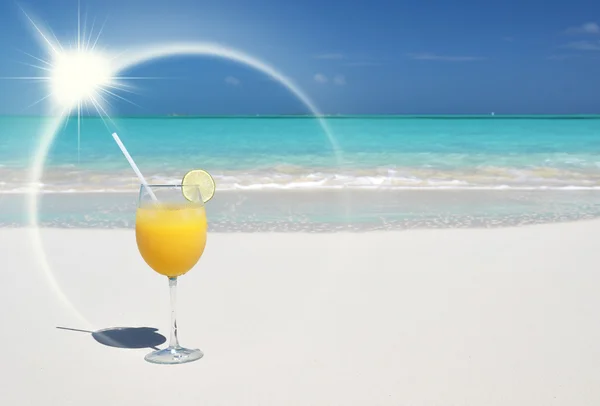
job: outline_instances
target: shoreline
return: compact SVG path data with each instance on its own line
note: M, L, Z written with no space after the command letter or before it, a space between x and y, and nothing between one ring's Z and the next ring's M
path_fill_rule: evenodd
M249 232L274 231L300 232L304 231L325 232L420 229L475 228L500 228L532 224L559 223L600 218L600 194L596 191L452 191L448 190L426 191L350 191L346 190L312 191L235 191L221 192L206 205L210 231ZM58 228L132 228L134 224L138 193L64 193L39 195L39 226ZM28 225L26 194L0 194L0 226L18 227Z
M495 227L465 227L425 228L386 229L350 230L329 231L325 230L321 231L287 231L269 230L247 231L239 230L227 231L217 230L211 231L209 222L208 235L254 235L258 234L273 235L296 235L300 236L327 235L336 235L340 236L347 235L381 234L391 235L396 233L401 234L416 232L418 233L460 231L458 232L503 230L516 231L559 226L563 225L568 227L584 225L587 226L598 226L600 229L600 217L595 218L555 222L526 224L520 225L499 225ZM0 230L18 230L27 232L37 230L41 232L47 231L74 232L82 231L87 232L95 231L104 232L135 232L135 226L127 227L75 227L16 225L14 226L0 226Z

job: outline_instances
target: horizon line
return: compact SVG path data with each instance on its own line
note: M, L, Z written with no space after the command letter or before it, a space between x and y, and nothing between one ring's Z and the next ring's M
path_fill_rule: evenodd
M506 118L600 118L600 113L548 114L549 113L533 114L437 114L331 114L323 114L319 115L303 114L195 114L170 114L139 115L135 114L116 115L110 117L115 119L122 118L137 118L141 119L160 118L179 118L183 119L187 118L191 119L198 118L270 118L306 118L310 119L317 118L421 118L487 118L491 119ZM52 115L38 114L0 114L0 118L52 118L57 116ZM81 117L88 119L100 119L101 117L97 115L87 115Z

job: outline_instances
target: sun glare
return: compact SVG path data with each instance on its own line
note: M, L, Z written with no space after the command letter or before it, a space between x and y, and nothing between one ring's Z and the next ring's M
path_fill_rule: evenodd
M61 106L68 108L74 107L82 103L93 102L102 98L101 93L108 87L112 87L112 83L113 73L110 66L110 60L98 53L86 50L79 50L75 51L62 53L57 54L52 64L52 68L49 80L50 87L50 91L54 100Z
M97 46L104 28L104 24L94 33L94 22L88 31L85 18L82 25L80 10L78 6L77 23L77 36L70 41L70 46L63 46L51 30L39 26L24 10L22 11L46 49L47 57L25 54L36 60L35 64L26 64L40 71L38 76L7 77L2 79L20 79L46 83L47 94L29 106L31 107L46 100L50 100L52 109L58 108L58 113L68 120L72 114L77 117L77 148L79 157L81 130L81 118L83 114L97 114L107 125L106 120L112 121L109 115L112 100L118 99L136 105L121 94L126 93L133 94L135 87L125 82L132 80L155 79L144 77L132 77L118 76L120 70L114 65L116 56L100 50Z

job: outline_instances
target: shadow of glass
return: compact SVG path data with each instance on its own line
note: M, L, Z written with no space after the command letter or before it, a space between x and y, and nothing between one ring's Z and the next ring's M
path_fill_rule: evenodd
M157 332L159 329L147 327L125 327L109 328L96 331L91 331L61 327L57 327L57 329L88 333L100 344L112 347L133 349L146 348L158 349L157 346L166 342L166 337Z
M122 348L151 348L164 343L166 339L163 335L159 334L155 328L143 327L131 328L133 327L123 327L119 328L110 328L93 332L92 337L101 344L113 347Z

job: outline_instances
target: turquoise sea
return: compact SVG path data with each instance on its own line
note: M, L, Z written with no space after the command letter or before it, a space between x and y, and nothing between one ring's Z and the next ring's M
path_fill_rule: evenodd
M299 117L123 117L106 122L99 118L71 118L58 133L49 153L42 181L42 225L65 227L70 226L131 227L137 181L110 134L116 130L146 177L153 183L178 182L188 169L204 168L213 174L218 186L217 195L211 203L214 230L310 230L507 225L592 218L600 215L600 116L417 116L346 116L323 118L330 134L326 134L317 118ZM42 130L51 119L28 117L0 117L0 159L1 225L25 225L21 194L30 188L29 169Z

